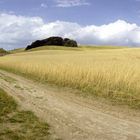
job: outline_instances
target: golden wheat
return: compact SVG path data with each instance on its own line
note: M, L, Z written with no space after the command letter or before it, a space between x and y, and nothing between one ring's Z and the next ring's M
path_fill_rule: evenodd
M87 93L90 93L94 95L102 97L109 98L119 103L124 103L135 107L140 108L140 49L128 49L124 48L124 49L93 50L73 51L75 50L68 51L70 50L52 50L36 51L32 52L15 54L6 56L0 58L0 68L6 69L11 71L20 73L24 74L41 81L56 84L56 85L69 87L81 90Z

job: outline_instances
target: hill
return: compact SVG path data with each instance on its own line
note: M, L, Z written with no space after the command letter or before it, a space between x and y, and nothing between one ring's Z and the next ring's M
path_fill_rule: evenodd
M123 49L128 47L120 46L122 47L114 46L83 46L85 45L81 46L80 45L77 47L72 47L58 46L54 46L47 45L43 46L38 46L40 47L30 49L25 51L25 48L19 48L11 50L8 52L12 54L25 52L27 53L33 51L40 51L45 50L43 51L48 50L59 50L74 51L83 51L92 50L90 51L95 50L100 50L104 49L102 50L115 49Z
M40 50L32 51L25 51L20 53L7 56L0 59L0 68L8 70L26 76L30 77L38 81L53 84L64 87L68 87L82 91L85 95L89 95L105 98L110 100L118 104L126 104L132 107L140 108L139 102L140 97L139 90L140 90L139 83L140 79L139 76L139 72L140 62L139 64L140 49L132 48L111 49L113 48L104 49L102 46L100 49L97 47L91 49L90 47L73 48L72 50L63 50L59 48L59 50L52 49L48 50L44 46L44 50Z

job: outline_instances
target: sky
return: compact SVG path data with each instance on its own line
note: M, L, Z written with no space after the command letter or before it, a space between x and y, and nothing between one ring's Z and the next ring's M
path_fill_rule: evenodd
M25 47L33 41L39 39L43 39L52 36L57 36L68 37L77 40L78 44L95 45L104 45L127 46L133 46L140 47L140 0L0 0L0 48L11 49L16 48Z

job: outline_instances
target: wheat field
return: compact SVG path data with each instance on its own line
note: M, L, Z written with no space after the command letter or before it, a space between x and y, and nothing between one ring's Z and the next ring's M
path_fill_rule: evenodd
M44 50L29 52L25 52L14 54L8 55L4 57L0 57L0 68L3 69L28 76L42 82L49 83L64 87L69 87L74 89L78 89L86 94L90 93L92 95L109 99L114 102L121 104L126 104L132 107L140 108L140 49L134 48L124 48L122 49L102 49L96 50L86 49L78 51L71 50Z

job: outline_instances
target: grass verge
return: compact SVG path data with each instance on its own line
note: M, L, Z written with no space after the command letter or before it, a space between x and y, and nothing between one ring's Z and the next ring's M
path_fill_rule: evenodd
M11 96L7 95L7 93L1 89L0 90L0 140L48 140L50 139L49 126L47 123L44 123L39 120L32 112L28 111L22 111L18 109L18 106L14 99Z

